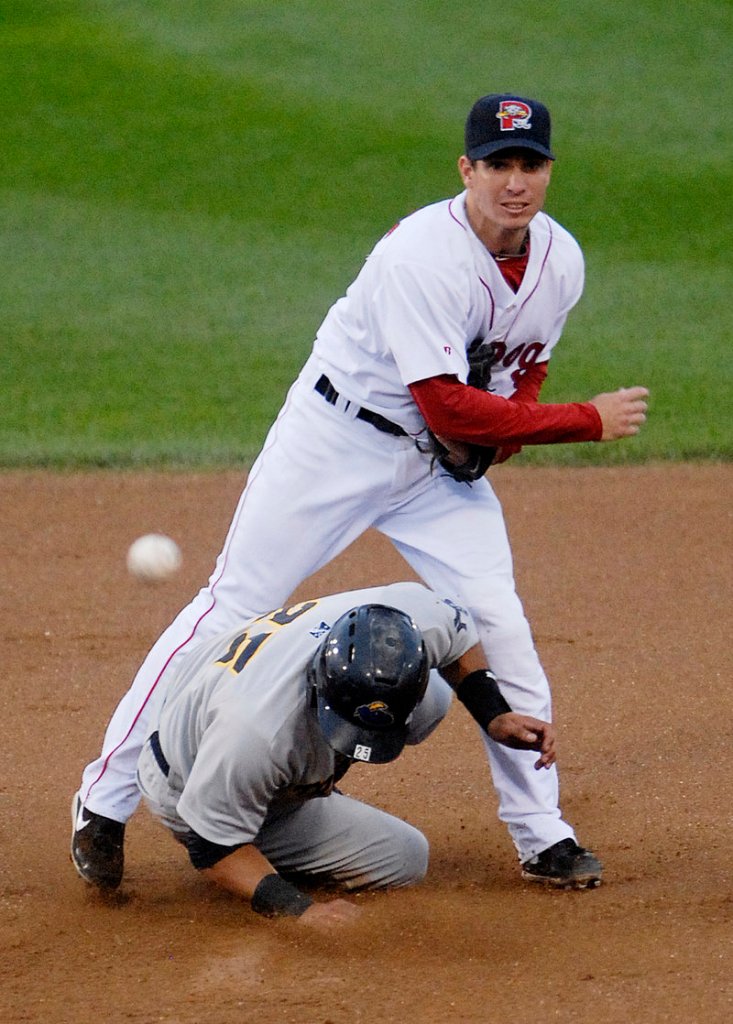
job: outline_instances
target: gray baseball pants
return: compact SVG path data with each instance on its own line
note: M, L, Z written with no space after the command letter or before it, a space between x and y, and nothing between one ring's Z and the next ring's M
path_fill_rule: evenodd
M420 882L427 872L429 847L427 839L417 828L382 810L334 790L330 795L274 808L267 817L253 843L280 873L300 875L325 884L337 884L349 890L399 887ZM175 811L182 791L173 772L169 778L164 775L146 741L139 758L137 778L139 788L152 814L178 837L187 831L187 825ZM436 672L432 672L425 696L413 713L407 743L417 745L428 737L447 713L452 695L451 689ZM368 770L377 771L379 766L373 766Z

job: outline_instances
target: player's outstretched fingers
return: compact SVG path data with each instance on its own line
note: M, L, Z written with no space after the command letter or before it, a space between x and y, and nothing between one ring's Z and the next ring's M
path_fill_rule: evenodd
M552 723L514 712L509 712L498 716L489 723L488 734L497 742L511 748L537 751L542 755L535 764L535 768L550 768L556 759L556 731Z
M362 913L362 909L349 901L341 899L320 903L314 903L298 918L298 922L303 925L319 931L328 931L355 923Z

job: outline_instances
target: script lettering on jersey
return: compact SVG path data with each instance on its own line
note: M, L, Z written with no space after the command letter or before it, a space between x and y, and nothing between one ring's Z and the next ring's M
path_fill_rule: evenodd
M516 368L511 372L511 380L516 388L530 369L537 361L544 348L544 344L540 342L522 343L509 349L505 340L487 342L483 339L477 339L468 350L468 358L470 370L467 383L471 386L484 390L491 390L490 385L493 367L509 368L516 364Z
M286 608L282 608L269 612L253 621L248 628L234 638L227 651L215 664L227 665L233 673L239 674L260 648L278 629L291 623L303 614L316 606L317 601L308 601ZM265 632L255 632L253 627L269 624L272 628Z

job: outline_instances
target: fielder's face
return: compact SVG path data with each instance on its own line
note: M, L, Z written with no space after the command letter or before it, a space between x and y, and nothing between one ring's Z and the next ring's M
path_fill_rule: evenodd
M520 248L529 222L543 206L553 163L530 150L504 150L484 160L471 161L464 155L459 158L459 168L467 193L467 212L472 228L490 251L511 252L513 247Z

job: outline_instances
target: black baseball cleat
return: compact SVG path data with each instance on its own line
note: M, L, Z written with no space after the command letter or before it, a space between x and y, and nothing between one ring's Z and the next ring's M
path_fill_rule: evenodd
M118 888L122 880L124 864L124 840L125 824L87 810L83 805L78 792L72 800L72 833L70 853L71 859L79 875L88 883L104 890L112 890Z
M577 889L594 888L600 885L602 876L602 865L592 852L580 846L571 838L565 838L522 864L522 877L527 880L561 888L573 888Z

